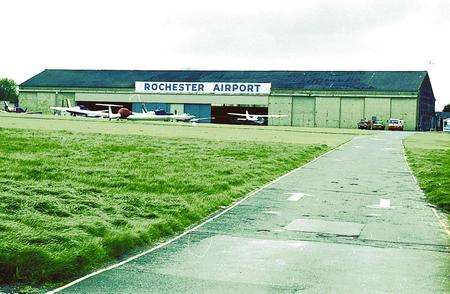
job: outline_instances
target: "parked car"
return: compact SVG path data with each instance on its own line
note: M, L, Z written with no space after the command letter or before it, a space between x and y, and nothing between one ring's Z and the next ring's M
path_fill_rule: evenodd
M367 119L364 118L360 120L357 124L358 129L377 130L384 130L385 128L384 122L380 120L375 116L373 116L372 119L367 120Z
M378 120L377 120L372 123L372 128L370 129L375 130L385 130L385 126L383 122L384 121Z
M447 132L450 133L450 118L446 118L448 119L444 119L443 122L443 132Z
M371 129L372 122L369 120L367 120L364 118L360 120L357 124L358 129Z
M404 127L404 125L403 121L399 119L391 118L388 123L388 129L391 130L396 130L403 131Z

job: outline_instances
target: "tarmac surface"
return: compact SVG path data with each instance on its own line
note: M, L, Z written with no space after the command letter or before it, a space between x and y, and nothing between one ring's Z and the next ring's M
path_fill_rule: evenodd
M343 293L447 293L449 255L448 236L414 180L405 161L401 139L408 134L400 132L383 132L372 136L361 136L327 154L310 164L293 172L261 190L227 212L166 246L112 269L85 279L63 290L62 293L137 293L166 292L263 293L270 292Z

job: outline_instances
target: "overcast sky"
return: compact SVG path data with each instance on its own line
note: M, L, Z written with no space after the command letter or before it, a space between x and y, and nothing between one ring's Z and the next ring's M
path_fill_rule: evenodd
M335 0L259 1L232 0L214 1L138 1L132 0L112 1L80 0L74 1L42 0L36 1L8 0L1 3L0 22L0 77L10 77L20 83L46 68L91 69L187 69L322 70L428 70L437 100L437 109L441 110L444 104L450 103L450 46L448 40L450 36L450 0L422 1L407 0L339 1Z

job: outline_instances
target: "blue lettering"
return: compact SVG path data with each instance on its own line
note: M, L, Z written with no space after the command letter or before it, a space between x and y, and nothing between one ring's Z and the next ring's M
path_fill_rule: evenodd
M144 91L177 92L203 92L207 91L218 92L229 92L252 93L260 93L264 89L262 84L253 83L255 84L237 83L206 83L198 82L200 83L190 82L141 82L144 84L142 86ZM212 89L209 88L209 84L213 85Z

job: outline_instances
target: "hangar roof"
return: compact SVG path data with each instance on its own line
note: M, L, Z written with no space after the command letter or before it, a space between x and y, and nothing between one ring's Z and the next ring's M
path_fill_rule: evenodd
M134 88L135 81L176 82L227 82L272 83L272 89L299 90L353 90L376 91L418 91L424 79L427 75L427 71L214 71L192 70L77 70L47 69L21 84L20 87L80 88Z

